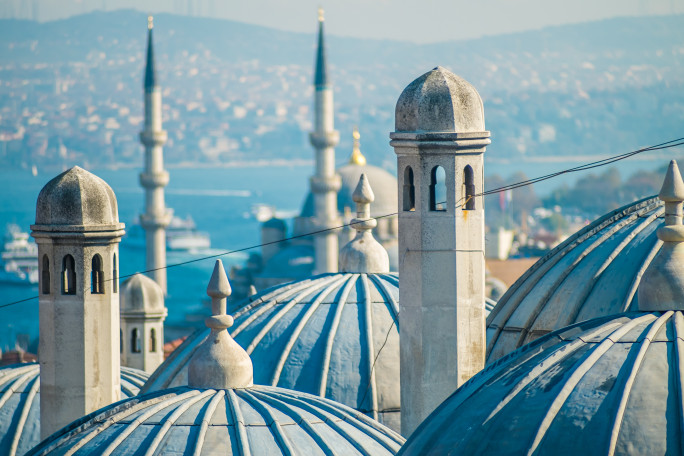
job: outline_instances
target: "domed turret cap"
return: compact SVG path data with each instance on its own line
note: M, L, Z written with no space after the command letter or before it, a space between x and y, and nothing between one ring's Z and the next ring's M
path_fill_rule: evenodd
M438 66L415 80L404 89L397 102L395 114L395 132L435 132L452 133L485 132L485 127L483 103L478 92L470 83L446 69Z
M121 307L121 314L145 313L149 314L151 312L166 315L166 309L164 303L164 295L160 286L152 279L142 274L136 274L122 283L120 291Z
M75 166L54 178L45 185L39 194L36 206L36 225L41 226L40 230L45 230L46 226L54 226L53 230L93 228L121 229L124 225L119 223L117 202L115 194L111 188L105 181L91 173L79 167Z

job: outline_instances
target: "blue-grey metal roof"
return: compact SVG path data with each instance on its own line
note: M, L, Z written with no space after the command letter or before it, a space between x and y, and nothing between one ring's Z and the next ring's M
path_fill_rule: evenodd
M580 321L637 309L637 289L643 273L663 243L657 239L656 230L662 223L664 205L657 197L645 199L608 213L576 233L541 259L516 281L501 298L487 319L487 362L492 362L521 346L549 332Z
M315 69L314 84L317 87L326 87L329 83L327 71L327 65L324 38L324 21L319 21L318 39L316 59Z
M502 454L525 455L627 455L684 454L682 443L682 427L684 412L682 407L684 316L680 311L646 313L635 312L586 321L547 335L490 365L455 392L434 411L412 435L400 452L403 456L424 455L498 455Z
M282 387L326 397L359 410L395 429L399 429L400 390L399 385L399 365L398 278L396 274L363 274L339 273L321 275L268 289L247 299L233 315L235 322L229 331L233 337L250 355L254 366L254 383ZM188 363L193 353L209 334L209 329L204 329L193 334L156 370L143 388L143 393L187 384Z
M154 58L153 41L153 29L149 27L148 32L148 41L147 46L146 61L144 81L144 88L147 90L151 90L157 86L157 81Z
M71 454L77 450L79 455L129 455L138 454L211 455L224 454L262 456L293 455L391 455L396 453L403 442L403 438L384 426L349 408L328 400L302 393L271 387L256 386L250 388L221 390L180 387L139 396L114 404L69 425L43 442L30 454L35 455Z
M29 363L7 366L0 369L0 455L7 456L22 455L40 442L40 381L39 377L40 367L38 363ZM136 369L121 367L121 398L134 397L149 376L144 372Z

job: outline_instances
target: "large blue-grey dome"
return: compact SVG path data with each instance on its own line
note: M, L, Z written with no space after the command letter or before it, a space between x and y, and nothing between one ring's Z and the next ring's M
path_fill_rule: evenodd
M40 442L40 380L39 376L40 368L39 363L29 363L7 366L0 369L0 454L8 456L22 455ZM149 376L144 372L136 369L121 367L121 398L134 397Z
M138 454L209 455L225 454L261 456L294 455L395 455L404 439L396 433L352 409L325 399L302 393L272 387L254 386L248 388L224 389L198 389L180 387L139 396L116 403L70 424L44 441L29 454L34 455L60 455L64 454L95 455L108 454L113 456Z
M655 233L661 224L664 211L663 202L653 196L608 213L576 233L541 259L513 284L501 298L487 319L487 362L492 362L537 338L552 331L581 321L638 309L637 290L643 273L662 245Z
M400 390L399 374L398 279L396 274L368 274L338 273L325 274L275 287L248 298L233 315L236 323L228 330L233 337L247 352L254 362L254 383L282 387L313 394L334 400L367 414L394 429L399 429ZM155 371L142 389L143 393L187 384L188 363L194 352L210 333L205 329L194 333Z
M492 364L471 379L438 407L421 425L402 448L400 455L499 455L503 454L604 455L629 455L683 454L682 437L684 410L682 406L684 315L680 310L650 313L634 312L582 322L546 335Z

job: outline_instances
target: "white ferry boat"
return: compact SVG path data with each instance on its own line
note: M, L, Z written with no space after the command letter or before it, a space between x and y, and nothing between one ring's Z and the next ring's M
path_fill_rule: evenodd
M1 254L2 262L2 269L0 269L0 282L7 283L33 285L37 284L39 279L38 264L38 248L35 242L31 241L28 233L21 231L20 227L14 224L8 224L5 239L4 248Z
M173 216L169 225L166 229L166 246L167 250L185 250L183 251L209 249L211 245L210 237L208 233L197 230L194 220L189 215L185 219L175 216ZM145 248L145 232L137 219L128 230L125 241L125 246Z

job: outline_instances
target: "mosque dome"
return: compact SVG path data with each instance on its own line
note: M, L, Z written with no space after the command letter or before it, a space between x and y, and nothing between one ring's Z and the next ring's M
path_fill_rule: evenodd
M446 69L438 66L415 80L406 87L398 99L395 112L395 129L397 133L406 132L454 132L461 133L485 131L483 103L478 92L470 83Z
M374 417L394 429L398 429L400 402L399 367L398 275L393 273L379 274L336 273L320 275L267 289L246 299L233 315L235 322L229 332L238 343L246 349L254 364L254 383L288 388L332 399ZM187 384L188 364L192 356L209 334L209 329L196 332L187 338L152 375L143 388L143 393Z
M39 375L41 366L37 363L27 363L8 366L0 368L0 454L11 456L24 454L40 442L40 382ZM148 378L148 373L135 369L121 367L121 398L129 398L138 394L140 388Z
M59 225L73 226L96 225L110 226L119 224L116 196L110 186L103 180L78 166L74 166L51 180L45 185L39 194L36 207L36 225Z
M515 282L499 300L487 319L487 362L492 362L533 340L552 331L580 321L638 309L637 290L643 274L662 245L655 234L661 224L664 211L663 203L653 196L608 213L576 233L543 257Z
M375 217L397 212L398 204L397 190L398 186L396 177L387 171L379 167L367 164L348 163L335 170L341 178L341 187L337 194L337 208L340 213L344 213L345 207L354 209L355 205L352 196L361 175L365 173L373 187L376 198L371 208L371 215ZM310 191L306 197L301 213L301 217L314 217L314 204L313 195Z
M477 454L482 455L519 454L681 454L681 424L684 420L680 388L684 366L679 347L684 329L684 315L681 311L648 313L634 312L585 321L546 335L490 365L455 392L426 419L407 442L400 455L418 455Z
M304 454L392 455L398 451L404 440L401 436L364 415L345 406L323 398L279 388L253 385L253 365L248 355L226 330L234 324L233 318L226 314L226 298L232 292L222 264L218 259L206 292L212 299L213 315L205 320L210 332L204 343L196 349L189 363L188 385L141 395L109 406L68 425L41 443L31 454L37 455L60 454L64 453L126 455L139 452L142 443L147 454L188 454L203 455L226 454L250 454L254 456Z
M135 274L122 283L120 288L121 314L145 314L150 315L150 312L157 312L166 314L166 309L164 303L164 295L160 286L152 279L142 274Z

